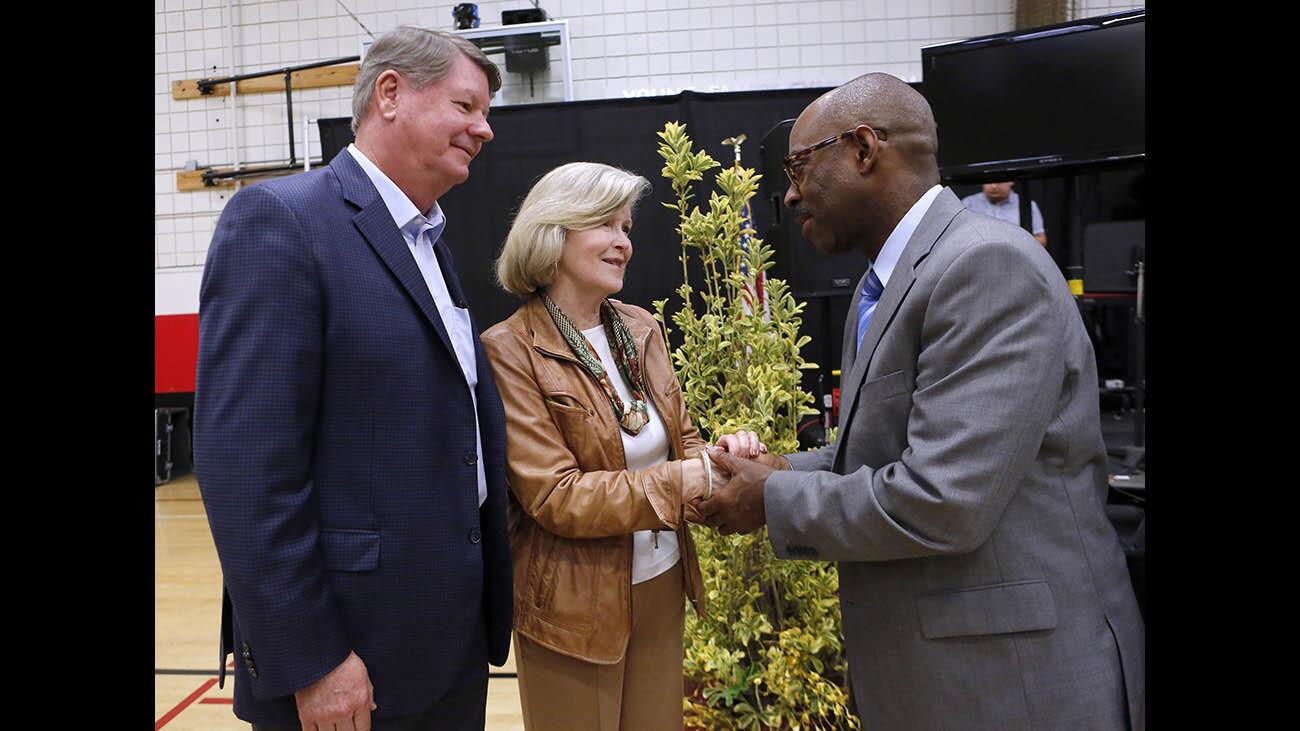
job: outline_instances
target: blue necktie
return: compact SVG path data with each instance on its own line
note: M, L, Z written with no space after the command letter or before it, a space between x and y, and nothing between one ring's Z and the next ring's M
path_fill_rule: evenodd
M872 268L865 279L858 305L858 312L856 349L860 349L862 341L869 324L872 315L883 291L883 285Z

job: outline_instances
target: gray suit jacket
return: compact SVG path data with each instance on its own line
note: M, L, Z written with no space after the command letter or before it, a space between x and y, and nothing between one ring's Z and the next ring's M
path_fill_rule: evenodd
M770 538L778 557L837 560L851 682L865 728L881 729L1125 729L1144 729L1144 630L1117 535L1104 514L1108 468L1100 429L1095 356L1069 289L1048 253L1024 230L965 209L947 188L935 200L906 246L855 354L856 300L846 323L838 440L821 451L787 455L795 471L775 472L767 479L765 500Z

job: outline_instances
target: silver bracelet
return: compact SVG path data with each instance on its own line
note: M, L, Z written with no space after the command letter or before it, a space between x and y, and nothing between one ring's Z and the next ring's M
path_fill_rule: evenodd
M702 460L706 478L706 488L703 499L710 499L713 487L713 480L711 468L711 461L705 451L701 450L699 456Z

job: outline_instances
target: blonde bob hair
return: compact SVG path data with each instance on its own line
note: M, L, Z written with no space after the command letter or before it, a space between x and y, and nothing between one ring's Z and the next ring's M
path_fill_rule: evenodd
M516 295L527 296L554 282L567 230L586 230L598 227L624 207L634 207L636 201L651 190L651 184L642 176L604 164L588 162L573 162L558 167L545 174L530 190L519 209L496 263L496 275L501 288Z

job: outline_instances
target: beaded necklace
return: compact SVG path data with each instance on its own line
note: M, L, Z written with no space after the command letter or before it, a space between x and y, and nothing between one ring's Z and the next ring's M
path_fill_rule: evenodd
M607 299L601 302L600 314L616 365L627 384L632 397L632 402L624 401L614 387L594 347L543 290L541 296L548 312L560 333L581 365L599 383L609 400L616 419L623 430L634 436L640 432L650 420L645 394L647 392L634 341L622 318Z

